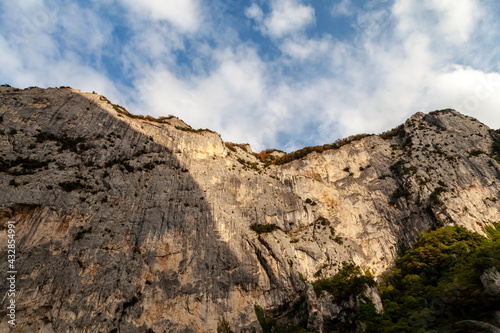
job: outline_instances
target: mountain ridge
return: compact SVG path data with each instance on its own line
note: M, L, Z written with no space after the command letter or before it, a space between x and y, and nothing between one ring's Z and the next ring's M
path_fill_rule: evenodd
M0 202L2 227L9 219L19 221L20 276L18 284L24 295L19 313L20 325L55 331L67 330L132 332L137 330L168 331L214 331L223 320L239 331L261 330L254 306L274 310L308 289L300 276L310 281L334 275L342 262L351 262L378 276L392 266L399 247L412 245L423 231L446 225L460 225L485 236L485 227L500 220L500 207L498 202L500 169L495 148L497 133L478 121L449 109L427 114L416 113L392 134L370 136L344 143L339 148L314 151L282 164L266 163L266 159L248 152L247 146L227 145L215 132L193 130L177 118L155 120L125 114L125 110L98 95L67 89L16 89L0 86L2 142L2 196ZM272 232L258 232L254 225L274 226ZM66 271L71 284L56 273Z

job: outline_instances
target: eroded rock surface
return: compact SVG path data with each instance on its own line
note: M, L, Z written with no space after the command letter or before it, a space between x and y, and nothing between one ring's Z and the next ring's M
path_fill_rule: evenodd
M391 266L399 248L413 243L423 231L443 225L458 225L483 234L485 226L500 220L499 190L500 166L492 154L493 132L478 121L451 110L415 115L396 131L383 136L370 136L336 149L312 154L286 164L266 167L244 146L227 147L216 132L193 130L177 118L156 121L131 117L101 96L70 89L28 89L20 91L0 86L1 225L4 229L8 220L16 221L18 288L17 329L28 331L65 332L213 332L224 319L236 331L260 330L254 308L274 309L310 291L299 278L299 272L310 282L337 272L342 262L353 262L377 276ZM255 224L276 224L280 229L259 235L249 227ZM311 300L308 306L317 313L323 311L322 304ZM3 280L8 265L3 259L0 263L0 276ZM0 328L8 329L6 313L1 312ZM0 244L6 244L6 232L1 232ZM6 286L0 285L0 293L5 296ZM2 310L8 299L2 295ZM7 257L3 246L2 259Z

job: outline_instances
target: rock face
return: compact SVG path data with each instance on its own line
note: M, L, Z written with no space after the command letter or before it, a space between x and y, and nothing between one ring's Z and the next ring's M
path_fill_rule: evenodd
M130 116L101 96L70 89L16 89L0 86L0 187L0 244L7 244L7 221L16 221L17 331L72 332L214 332L223 320L235 331L260 331L254 305L271 310L293 301L302 293L312 294L298 274L310 281L335 274L343 261L352 262L378 276L390 267L400 246L410 246L424 230L446 225L460 225L484 235L484 227L500 220L500 165L493 157L492 144L495 133L476 120L452 110L416 114L398 129L380 136L370 136L335 149L309 155L286 164L266 166L244 146L226 146L216 132L193 130L176 117L159 121ZM250 228L254 224L273 224L280 228L272 232L259 234ZM2 295L0 329L9 331L5 309L8 299ZM309 299L309 308L316 313L323 311L321 302ZM7 261L0 261L0 277L5 281ZM2 283L0 293L5 296L8 287ZM7 258L7 249L2 245L2 258Z
M483 285L487 291L493 294L500 294L500 273L495 267L491 267L484 272L480 279Z

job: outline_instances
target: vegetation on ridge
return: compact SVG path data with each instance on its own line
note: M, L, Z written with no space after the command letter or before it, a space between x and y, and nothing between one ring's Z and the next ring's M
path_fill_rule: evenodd
M147 115L146 116L133 114L126 110L123 106L116 104L111 103L106 97L102 96L99 98L112 106L115 111L121 115L127 116L127 117L135 119L139 119L152 122L163 123L170 124L169 120L176 117L170 114L168 117L162 116L155 118L153 116ZM188 127L174 126L178 130L196 133L206 132L215 133L214 131L207 129L194 129L189 126Z
M279 150L272 149L263 151L258 154L255 154L256 157L263 162L266 166L272 164L276 165L280 165L285 164L290 162L304 157L311 153L316 152L321 153L328 150L338 149L343 146L354 141L358 141L364 138L373 135L369 134L359 134L336 140L334 143L317 146L312 146L306 147L290 153L286 153L280 156L271 153Z
M361 140L361 139L374 135L372 134L359 134L336 140L335 143L316 146L309 146L290 153L285 153L276 149L266 149L257 154L254 154L257 158L267 166L272 165L282 165L304 157L313 152L321 153L328 150L336 150L352 142ZM404 125L401 125L379 135L380 138L387 140L396 137L403 137L407 134L404 129ZM272 154L276 152L283 153L281 154Z

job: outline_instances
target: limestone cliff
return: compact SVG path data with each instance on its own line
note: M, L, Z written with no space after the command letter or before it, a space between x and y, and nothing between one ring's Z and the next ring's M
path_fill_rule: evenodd
M177 118L154 119L133 116L101 96L70 89L17 89L0 86L0 229L0 244L8 243L5 229L9 220L17 223L17 332L215 332L219 323L226 321L234 331L260 331L254 305L270 311L292 301L309 289L299 278L299 273L309 281L335 274L342 262L352 262L379 275L390 267L400 247L411 245L423 231L443 225L460 225L484 235L484 226L500 220L500 166L491 147L497 134L478 121L452 110L416 114L395 130L379 136L368 136L334 149L313 153L288 163L266 165L250 151L248 146L226 145L217 133L207 130L194 130ZM5 309L7 286L1 285L0 331L9 331ZM259 234L253 224L275 225L277 230ZM4 281L8 264L0 260L0 276ZM7 248L2 244L1 258L7 258Z

